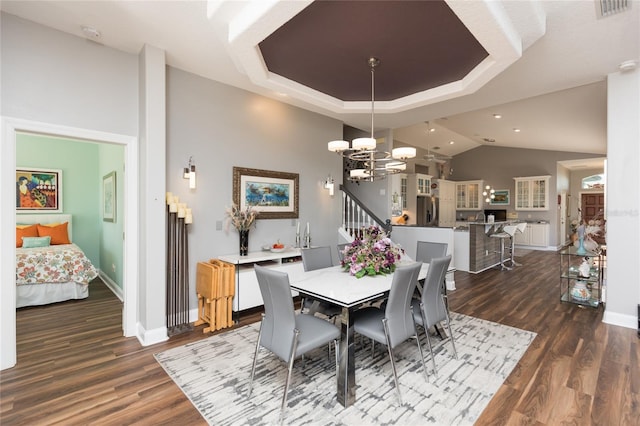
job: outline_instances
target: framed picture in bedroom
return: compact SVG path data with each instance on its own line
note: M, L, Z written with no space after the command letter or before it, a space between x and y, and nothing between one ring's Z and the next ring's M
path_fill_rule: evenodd
M299 218L299 211L298 195L299 191L299 175L295 173L272 171L237 167L233 167L233 202L241 209L251 206L255 207L258 212L257 219L268 219Z
M103 210L103 221L108 222L116 222L117 201L116 200L116 172L112 171L103 177Z
M62 212L62 171L57 169L29 168L21 167L16 169L16 209L17 213L25 212Z

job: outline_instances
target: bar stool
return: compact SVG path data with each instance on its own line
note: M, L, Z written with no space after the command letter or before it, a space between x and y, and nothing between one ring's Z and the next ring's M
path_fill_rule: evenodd
M505 240L512 237L508 233L504 231L503 226L495 232L490 235L490 238L496 238L500 239L500 262L501 270L511 270L512 268L505 265L505 261L508 259L505 259Z
M505 249L509 251L509 259L505 259L511 261L511 267L520 266L522 265L515 261L515 239L514 237L516 232L518 232L518 228L517 224L509 224L504 226L503 230L510 236L510 240L509 248Z
M510 253L511 266L513 267L518 266L522 266L522 264L515 262L515 234L518 232L523 233L526 227L526 222L521 222L519 223L505 226L504 231L508 233L511 238Z

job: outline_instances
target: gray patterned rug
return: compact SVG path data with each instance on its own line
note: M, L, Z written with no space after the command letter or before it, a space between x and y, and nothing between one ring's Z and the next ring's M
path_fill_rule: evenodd
M385 346L377 345L373 360L369 345L356 351L357 402L347 409L337 403L334 363L328 360L326 347L307 354L306 362L295 361L284 424L335 425L472 425L517 363L535 337L534 333L459 314L452 313L452 324L459 360L454 359L449 341L436 344L437 377L432 374L426 343L424 347L430 382L425 384L415 340L404 343L396 350L399 379L404 405L398 406L388 355ZM156 354L157 360L208 422L213 425L277 425L287 366L264 348L259 354L252 396L247 398L246 393L259 325L254 324Z

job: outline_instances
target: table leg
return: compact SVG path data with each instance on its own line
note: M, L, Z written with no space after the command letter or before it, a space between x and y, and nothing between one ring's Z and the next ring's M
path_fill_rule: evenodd
M353 325L353 312L348 308L343 307L342 311L341 326L341 338L339 348L339 365L337 375L337 401L345 407L348 407L354 403L356 398L355 391L355 347Z

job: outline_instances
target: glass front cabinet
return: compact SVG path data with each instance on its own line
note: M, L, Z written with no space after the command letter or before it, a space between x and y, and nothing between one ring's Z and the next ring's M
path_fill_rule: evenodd
M483 205L481 197L481 188L483 188L483 180L479 180L475 181L464 181L456 182L456 210L480 210Z
M578 254L576 246L568 246L560 251L561 273L561 301L573 303L584 306L597 308L603 301L602 292L604 261L604 255L600 252L596 253L587 251L587 254Z
M515 182L515 210L525 210L529 211L538 210L549 210L549 182L550 176L536 176L534 177L518 177L514 178Z

